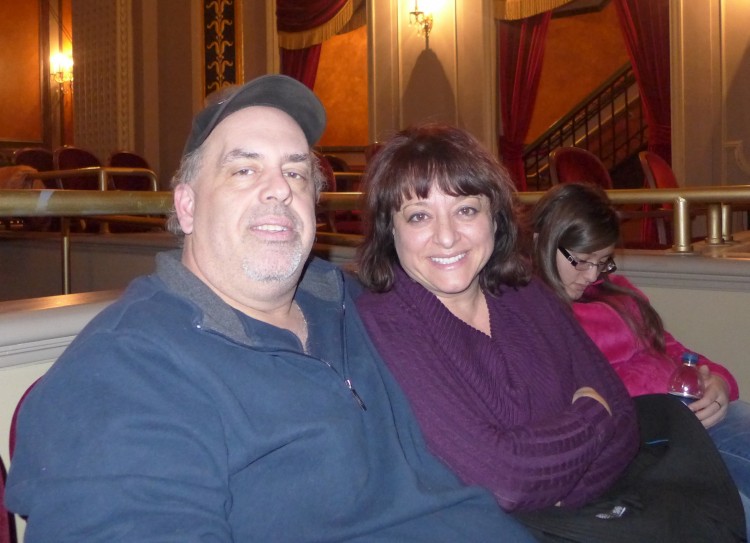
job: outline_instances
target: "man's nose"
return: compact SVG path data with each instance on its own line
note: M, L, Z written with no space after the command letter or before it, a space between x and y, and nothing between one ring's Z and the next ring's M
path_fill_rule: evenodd
M288 180L281 170L266 172L266 176L263 182L263 189L261 194L262 200L275 199L281 202L286 202L291 196L292 192Z

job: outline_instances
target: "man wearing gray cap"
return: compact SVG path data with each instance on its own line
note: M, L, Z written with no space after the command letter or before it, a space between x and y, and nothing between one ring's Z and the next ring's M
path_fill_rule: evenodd
M480 489L464 486L428 452L405 399L365 335L350 295L351 280L327 262L308 258L315 234L315 203L323 178L310 147L323 133L326 113L314 94L295 80L282 76L265 76L243 85L197 114L174 185L174 230L184 237L183 250L158 256L156 274L135 280L117 302L105 310L82 332L27 397L20 412L18 441L9 479L7 506L28 518L26 542L200 541L229 542L309 541L448 542L532 541L525 531L497 508L494 499Z

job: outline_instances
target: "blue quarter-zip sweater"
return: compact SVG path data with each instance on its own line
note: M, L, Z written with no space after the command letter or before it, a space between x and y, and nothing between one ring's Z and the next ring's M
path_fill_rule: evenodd
M120 299L91 321L28 396L20 413L18 439L6 496L8 508L28 517L26 542L237 542L310 541L447 542L532 541L523 528L499 510L488 493L462 484L429 453L405 399L367 338L338 268L317 259L309 263L295 298L308 320L309 338L306 352L294 334L245 316L228 306L179 262L179 253L158 255L156 274L135 280Z

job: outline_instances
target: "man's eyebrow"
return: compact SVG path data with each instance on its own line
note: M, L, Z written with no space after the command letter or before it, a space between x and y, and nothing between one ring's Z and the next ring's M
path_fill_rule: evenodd
M222 158L220 162L222 166L235 160L242 159L259 159L263 158L263 155L257 152L249 151L237 148L226 153ZM303 163L308 161L310 157L309 153L291 153L293 154L288 154L283 157L283 161L289 163Z
M262 157L262 154L237 148L230 151L223 156L220 162L221 167L222 166L235 160L242 159L258 159Z
M308 161L310 157L309 153L292 153L294 154L289 154L284 157L286 162L292 162L299 163Z

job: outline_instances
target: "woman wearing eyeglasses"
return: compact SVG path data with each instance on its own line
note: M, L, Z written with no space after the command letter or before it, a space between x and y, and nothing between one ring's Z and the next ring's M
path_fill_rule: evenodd
M632 396L655 393L666 393L670 376L680 362L682 354L689 350L664 329L661 319L644 294L623 277L612 273L617 269L613 255L620 236L620 221L605 192L594 185L571 183L554 186L539 200L533 211L534 244L533 259L536 272L563 300L571 304L578 321L608 359ZM699 365L706 388L703 398L691 403L689 407L708 430L724 459L741 493L747 511L750 486L750 404L738 400L739 392L735 379L727 369L700 356Z

